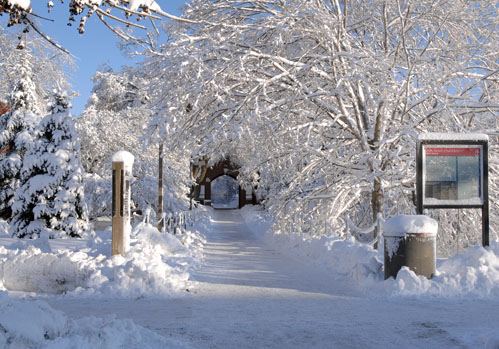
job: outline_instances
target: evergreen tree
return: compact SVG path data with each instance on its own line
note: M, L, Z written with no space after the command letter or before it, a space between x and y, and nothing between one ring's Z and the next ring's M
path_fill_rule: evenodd
M51 237L81 237L88 229L87 207L84 201L83 174L79 156L79 145L73 122L68 111L70 105L64 95L55 93L52 101L49 105L49 114L44 117L35 132L36 139L25 155L21 172L21 178L22 184L15 194L13 208L13 218L11 222L11 228L15 236L34 238L45 234Z
M23 59L21 63L15 67L18 72L18 79L14 83L8 98L8 103L10 107L10 111L3 115L0 120L0 218L10 220L12 213L13 196L20 184L20 172L22 165L22 159L24 154L32 141L32 134L34 129L41 119L40 112L37 103L36 87L33 81L33 75L30 63L28 59Z

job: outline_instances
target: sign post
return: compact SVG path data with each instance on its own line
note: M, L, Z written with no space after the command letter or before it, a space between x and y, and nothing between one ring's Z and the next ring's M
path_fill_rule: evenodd
M482 246L489 246L489 210L488 187L488 136L483 134L451 134L427 133L419 135L417 149L417 205L418 213L422 215L425 208L482 208Z
M125 151L119 151L112 156L112 255L119 254L125 256L126 252L129 248L130 234L131 230L130 215L130 202L131 198L130 181L132 174L132 168L134 159L133 155Z

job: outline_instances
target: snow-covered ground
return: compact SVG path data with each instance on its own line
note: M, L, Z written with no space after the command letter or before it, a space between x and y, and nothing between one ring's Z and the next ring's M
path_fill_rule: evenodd
M402 271L397 280L383 281L380 254L354 241L341 241L329 238L315 239L270 234L269 223L258 209L249 208L242 210L209 210L210 219L202 221L179 241L176 237L160 235L150 226L136 226L130 252L126 258L110 257L109 230L102 231L92 242L52 241L31 246L4 237L0 242L0 274L4 291L0 294L0 347L81 348L95 347L112 348L358 348L393 348L397 347L434 348L499 348L499 248L496 243L488 249L477 247L446 261L439 261L439 274L430 281L417 277L410 271Z

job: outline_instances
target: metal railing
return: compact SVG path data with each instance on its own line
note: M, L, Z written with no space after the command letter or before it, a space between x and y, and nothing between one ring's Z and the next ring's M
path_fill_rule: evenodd
M188 228L192 227L201 217L201 213L195 210L190 210L188 211L180 211L174 212L164 213L158 222L159 227L161 223L162 231L160 231L164 233L177 234L184 234Z

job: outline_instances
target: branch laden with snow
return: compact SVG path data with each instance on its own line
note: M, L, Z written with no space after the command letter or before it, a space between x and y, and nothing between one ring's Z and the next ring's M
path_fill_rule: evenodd
M132 16L136 16L137 20L166 18L177 21L193 23L191 21L163 12L157 2L153 0L70 0L68 7L70 15L69 18L70 23L76 21L76 17L81 16L79 23L78 30L82 35L85 31L85 26L88 19L95 13L104 24L119 37L126 41L134 38L118 27L116 24L123 24L127 26L138 27L143 29L147 28L128 19ZM9 15L8 26L24 24L33 28L41 36L58 48L66 52L67 51L42 32L32 21L32 9L30 0L0 0L0 16L4 13ZM53 1L47 1L47 7L49 12L55 6ZM118 11L117 15L111 14L112 10Z
M249 1L225 0L216 2L192 1L187 6L183 15L197 24L171 23L166 28L170 41L151 55L146 67L155 73L151 88L161 92L157 103L159 110L150 125L149 132L167 138L172 147L182 147L210 157L238 154L247 178L258 173L260 192L267 198L266 205L279 217L276 221L282 231L301 230L315 235L339 230L346 212L357 225L370 226L379 211L387 216L399 212L413 212L414 164L415 137L421 131L463 132L480 129L477 121L497 115L498 35L498 19L493 5L480 1L461 6L431 1L387 2L348 2L346 8L336 2L322 1Z

